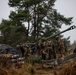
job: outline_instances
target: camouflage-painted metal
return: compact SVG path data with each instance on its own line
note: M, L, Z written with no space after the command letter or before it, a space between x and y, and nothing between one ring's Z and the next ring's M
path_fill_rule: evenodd
M70 60L75 61L76 61L76 53L69 55L65 57L64 58L64 59L61 58L57 59L58 65L66 63L72 61ZM53 60L41 60L42 62L42 64L53 65L55 65L55 59L51 59Z
M9 48L13 48L11 46L4 44L0 44L0 50Z
M64 56L64 60L60 59L62 58L58 59L58 63L61 64L66 63L72 60L76 60L76 53L74 53L72 54L65 57Z
M10 46L5 44L0 44L0 62L4 64L7 63L6 65L8 66L9 64L13 65L11 64L24 64L24 60L25 58L24 57L20 57L20 56L17 51L17 50Z

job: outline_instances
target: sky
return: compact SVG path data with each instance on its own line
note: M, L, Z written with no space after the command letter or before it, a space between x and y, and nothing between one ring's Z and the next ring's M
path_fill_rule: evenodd
M76 0L57 0L55 3L55 8L56 8L59 13L60 11L60 14L65 16L66 17L73 17L73 21L72 19L73 23L70 25L76 25L76 9L75 11L76 4ZM8 6L8 0L0 0L0 24L3 18L4 19L9 19L9 17L8 17L10 13L10 11L14 10L14 9ZM70 36L70 40L72 44L74 41L75 39L76 41L76 35L75 37L76 33L76 29L63 33L64 37L66 38ZM66 29L70 26L66 26L64 24L60 30L61 30L61 31Z
M59 13L60 11L60 14L64 15L66 17L73 17L72 23L73 22L71 25L75 25L76 27L76 9L75 11L76 4L76 0L57 0L55 4L55 8L56 8ZM72 44L74 41L75 39L76 41L76 29L63 33L64 37L68 38L66 37L70 36L70 40ZM61 29L61 31L68 28L70 26L67 26L63 25Z

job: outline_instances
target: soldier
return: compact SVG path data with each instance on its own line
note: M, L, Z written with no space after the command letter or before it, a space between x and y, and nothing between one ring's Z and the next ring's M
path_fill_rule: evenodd
M41 56L43 60L47 60L46 59L47 54L45 50L42 49L41 52Z
M38 54L40 57L41 53L41 45L42 43L41 38L38 42L38 49L37 47L38 51Z
M53 54L52 42L53 41L49 40L47 42L46 52L47 50L48 57L46 58L50 59L53 58L52 52Z
M24 53L25 51L22 45L17 45L16 47L19 52L21 52L21 56L24 56Z
M45 40L44 39L40 39L38 42L38 54L41 55L41 52L44 48L45 50Z
M60 37L57 37L56 40L57 44L57 48L58 52L60 55L60 57L64 56L65 50L64 41L65 40L60 38Z
M40 39L38 43L38 55L42 57L42 59L46 60L44 59L46 59L46 55L47 53L45 51L46 44L45 39Z
M29 47L27 43L25 43L22 45L24 49L24 57L27 58L30 52L30 51Z
M65 54L65 52L64 41L62 38L60 41L60 44L61 54L62 58Z

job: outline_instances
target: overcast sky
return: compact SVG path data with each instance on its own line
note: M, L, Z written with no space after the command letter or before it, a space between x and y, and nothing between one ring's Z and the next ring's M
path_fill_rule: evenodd
M75 11L76 4L76 0L57 0L55 4L55 8L58 9L56 10L66 17L73 17L73 21L72 25L76 25L76 9ZM10 13L11 10L13 10L13 8L10 8L8 5L8 0L0 0L0 23L2 19L8 19L8 17ZM76 29L69 31L64 33L64 35L63 33L64 37L66 37L70 36L70 38L71 44L75 39L76 41ZM70 26L67 26L63 25L61 31L68 28Z
M73 23L71 24L76 26L76 8L75 10L76 4L76 0L57 0L55 4L55 7L58 11L59 12L66 17L73 17L73 21L72 19ZM69 31L64 33L64 37L66 37L70 36L71 43L73 43L74 40L76 40L76 29ZM68 26L64 26L63 24L62 29L63 30L65 29L68 28Z

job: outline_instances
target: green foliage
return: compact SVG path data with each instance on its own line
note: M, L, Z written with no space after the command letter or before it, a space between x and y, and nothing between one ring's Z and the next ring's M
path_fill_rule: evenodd
M0 26L1 33L4 35L2 37L3 43L8 44L10 44L14 46L22 42L24 42L26 37L24 31L23 33L23 29L21 27L14 25L13 25L12 21L4 20L3 20ZM1 41L1 43L2 43L2 42Z
M70 25L72 22L72 17L68 18L65 17L59 13L58 13L56 9L54 9L54 4L56 0L9 0L9 3L8 3L10 7L12 7L16 8L16 11L12 11L9 16L10 20L9 21L7 20L3 20L0 26L0 29L3 35L3 40L5 40L4 43L19 44L17 43L23 42L27 40L32 41L30 42L34 42L37 38L38 40L38 37L47 37L51 35L53 35L59 32L59 30L62 26L63 24L68 25ZM26 22L28 25L27 29L26 27ZM10 41L7 41L8 40Z
M22 0L9 0L9 3L8 3L11 7L19 5L19 2Z
M9 18L14 19L12 20L17 19L15 18L17 14L15 13L17 12L12 11L9 16Z

